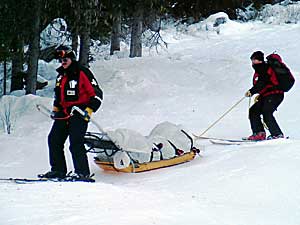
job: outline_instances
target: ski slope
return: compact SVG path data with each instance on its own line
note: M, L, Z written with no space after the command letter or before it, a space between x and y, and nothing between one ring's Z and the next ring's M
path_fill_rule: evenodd
M100 59L93 64L92 69L104 91L104 102L102 108L92 117L106 130L114 130L118 128L126 128L134 130L146 136L159 123L166 121L181 125L189 132L199 134L203 131L241 98L250 87L253 73L249 58L253 51L260 50L269 53L276 51L281 55L296 77L295 87L286 95L284 101L275 114L283 131L290 139L264 143L257 143L240 146L224 146L212 145L208 140L196 141L201 150L201 155L191 162L173 167L137 174L106 173L93 164L93 155L89 155L91 171L95 174L96 183L42 183L26 184L0 183L0 225L66 225L70 224L85 225L113 224L124 225L152 224L161 225L203 224L208 225L293 225L300 224L300 137L299 130L300 122L298 102L300 98L299 85L299 48L300 25L294 24L276 25L253 22L241 24L231 21L220 27L220 33L199 30L195 24L184 32L179 32L172 26L164 29L162 35L169 44L168 49L162 50L157 54L154 50L145 50L142 58L113 57L105 60ZM1 103L3 110L11 100L12 134L8 135L2 131L0 135L0 177L22 177L33 178L38 174L49 170L48 159L47 138L52 122L34 108L36 103L42 103L50 107L52 102L53 79L46 89L38 92L38 96L9 97ZM250 131L247 113L249 102L245 100L213 128L208 131L206 135L222 138L237 138L249 135ZM51 65L40 64L47 78L54 78L53 70L57 65L54 61ZM72 164L66 143L66 153L68 160L68 168L72 170ZM97 131L96 127L90 124L89 131Z

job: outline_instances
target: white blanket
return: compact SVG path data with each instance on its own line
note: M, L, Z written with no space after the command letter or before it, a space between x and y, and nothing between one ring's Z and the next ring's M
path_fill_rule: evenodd
M185 134L181 132L182 127L168 122L164 122L159 124L151 131L149 135L145 137L141 134L135 131L127 129L119 129L112 131L107 132L112 141L122 149L128 151L131 157L141 163L145 162L149 162L154 144L162 143L163 145L161 150L164 159L168 159L175 156L175 150L168 141L168 140L172 142L176 147L186 152L190 150L190 141ZM154 160L159 160L159 153L154 153Z

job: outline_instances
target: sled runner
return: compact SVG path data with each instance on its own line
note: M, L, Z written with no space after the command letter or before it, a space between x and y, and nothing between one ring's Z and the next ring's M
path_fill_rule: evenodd
M185 151L177 148L169 139L168 142L174 150L174 157L165 159L162 154L164 147L162 143L154 144L152 149L150 153L141 152L123 149L115 144L106 134L90 132L87 132L85 136L85 145L88 152L91 152L99 154L94 158L94 162L102 169L108 171L114 171L130 173L134 173L147 171L171 166L176 165L190 161L194 159L196 155L200 150L194 147L192 138L184 131L182 129L182 133L189 139L191 144L189 149ZM145 159L141 161L139 159Z

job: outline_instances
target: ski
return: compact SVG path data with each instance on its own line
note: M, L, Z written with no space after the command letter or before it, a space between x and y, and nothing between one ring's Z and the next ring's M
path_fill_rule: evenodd
M198 139L209 140L215 140L222 141L235 142L248 141L250 140L244 140L244 138L242 139L229 139L223 138L209 137L201 136L197 136L193 134L194 138Z
M239 140L225 139L219 140L221 139L209 139L209 140L212 144L223 145L237 145L246 144L253 143L257 143L258 141L242 140L243 139Z
M45 178L0 178L0 182L12 182L20 184L27 183L46 182L61 182L66 180L51 179Z
M75 180L68 177L64 179L52 178L0 178L0 183L9 182L20 184L34 183L47 182L79 182L92 183L96 182L93 180L87 181L79 180Z
M273 141L278 140L284 140L289 139L289 137L285 137L285 138L276 139L272 139L268 140L269 139L256 141L254 140L248 140L243 138L239 140L233 139L209 139L209 140L212 144L223 145L240 145L247 144L260 143Z

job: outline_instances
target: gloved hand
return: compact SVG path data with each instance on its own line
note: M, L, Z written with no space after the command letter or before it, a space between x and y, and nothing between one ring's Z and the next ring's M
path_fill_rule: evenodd
M50 116L53 120L61 119L59 120L65 119L67 119L71 116L65 114L64 112L57 107L55 106L54 105L51 113Z
M60 111L58 107L54 106L53 107L52 111L55 112L56 112Z
M88 122L90 121L91 116L93 112L93 110L91 108L87 107L84 111L85 114L83 116L84 120Z
M56 114L60 111L58 107L55 106L54 105L51 113L50 116L53 120L54 119L58 116Z
M260 97L260 95L257 95L254 99L254 103L258 102Z
M62 119L67 119L70 117L68 116L62 111L52 111L51 115L50 116L53 120Z
M245 97L251 97L252 95L250 91L249 90L245 93Z

